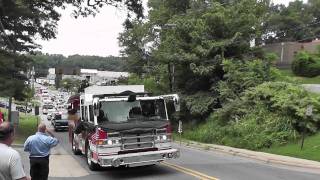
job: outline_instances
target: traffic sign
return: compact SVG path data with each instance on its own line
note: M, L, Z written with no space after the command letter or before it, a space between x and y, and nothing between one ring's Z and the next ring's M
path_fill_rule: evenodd
M178 133L180 133L181 135L182 131L182 121L179 120L178 129Z

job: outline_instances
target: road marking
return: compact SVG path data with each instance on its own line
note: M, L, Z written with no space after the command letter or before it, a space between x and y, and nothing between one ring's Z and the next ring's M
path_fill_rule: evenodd
M162 165L169 167L176 170L192 176L193 176L202 180L218 180L220 179L210 176L209 176L205 174L201 173L197 171L192 170L178 165L169 163L167 162L161 162Z

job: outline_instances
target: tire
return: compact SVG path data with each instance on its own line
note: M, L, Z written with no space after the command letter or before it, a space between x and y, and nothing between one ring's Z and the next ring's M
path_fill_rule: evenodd
M74 138L75 140L74 136L75 136L73 133L71 145L72 145L72 150L74 155L81 155L82 154L80 150L75 146L75 142Z
M93 162L92 162L91 158L92 160L92 155L89 145L87 145L86 148L86 154L87 162L88 166L91 171L96 171L100 169L100 165L97 164Z

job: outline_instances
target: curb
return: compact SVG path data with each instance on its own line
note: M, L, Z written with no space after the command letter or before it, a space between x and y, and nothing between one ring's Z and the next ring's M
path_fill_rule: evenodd
M320 163L320 162L292 157L273 154L269 153L253 151L249 150L230 147L216 146L218 145L200 143L198 142L190 141L185 142L181 142L181 144L186 147L190 147L195 148L201 150L213 151L217 151L223 153L224 153L235 156L247 158L255 160L266 163L267 164L273 164L282 165L301 168L306 168L316 170L320 170ZM308 161L312 163L319 163L319 165L315 166L310 164L301 164L301 162L294 161L290 161L282 160L281 157L284 158L293 158L299 160ZM280 158L278 159L275 157L270 158L266 157L264 157L264 155L267 155L276 156ZM175 141L176 144L179 144L179 141ZM241 151L246 151L249 153L243 152Z

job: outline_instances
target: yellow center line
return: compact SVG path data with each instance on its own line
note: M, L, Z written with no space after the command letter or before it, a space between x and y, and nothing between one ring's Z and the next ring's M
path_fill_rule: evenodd
M210 176L209 176L205 174L201 173L197 171L192 170L178 165L169 163L167 162L161 162L162 165L169 167L176 170L192 176L193 176L202 180L218 180L220 179Z

